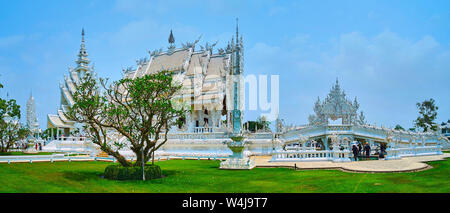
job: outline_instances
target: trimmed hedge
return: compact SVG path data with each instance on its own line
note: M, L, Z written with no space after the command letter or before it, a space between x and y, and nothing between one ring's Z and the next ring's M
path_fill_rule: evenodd
M104 178L114 180L142 180L142 167L138 166L134 167L124 167L120 165L111 165L106 167L104 174ZM156 165L145 165L145 179L148 180L157 178L161 178L162 175L160 167Z

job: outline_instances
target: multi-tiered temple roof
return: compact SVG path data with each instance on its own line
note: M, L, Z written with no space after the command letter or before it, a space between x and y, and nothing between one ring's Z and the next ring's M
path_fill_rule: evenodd
M48 114L48 119L47 128L61 128L66 130L66 134L70 130L75 128L75 122L72 121L65 117L64 113L67 112L68 108L72 106L74 102L72 95L75 91L75 87L74 82L79 82L79 77L83 75L88 72L93 72L93 69L89 66L90 60L89 60L85 45L84 32L84 28L82 31L82 39L80 48L77 60L75 61L77 66L73 69L69 67L69 71L68 75L64 75L64 81L60 82L61 99L59 108L57 110L57 114Z
M169 47L164 51L160 49L149 53L151 57L141 59L137 61L137 68L129 68L124 71L124 78L135 78L165 70L173 72L175 79L182 83L182 88L175 98L186 104L187 102L193 110L197 110L188 116L187 126L190 124L196 127L220 127L222 122L220 116L227 115L227 125L231 126L232 111L234 104L233 100L238 100L238 105L242 107L243 99L243 87L242 82L239 78L243 72L243 45L242 38L231 41L225 49L219 49L214 53L214 48L215 44L202 46L197 44L199 40L191 43L182 44L182 47L178 48L174 44L175 38L171 30L169 37ZM235 84L239 85L236 94L233 90ZM235 37L240 38L237 32Z
M331 89L329 94L323 102L321 102L319 96L316 102L314 108L315 115L310 115L309 120L310 124L319 125L328 124L329 120L333 120L342 119L342 124L364 124L364 114L362 113L358 116L357 112L359 108L359 104L356 97L353 102L347 99L345 92L341 88L337 79L336 82Z
M223 104L226 92L226 78L230 73L232 60L232 49L222 50L213 54L213 47L209 46L207 48L203 47L199 50L196 49L196 42L189 45L184 45L180 48L176 48L172 43L166 52L160 51L155 51L150 53L150 59L144 59L139 61L136 69L132 69L125 71L124 78L135 78L165 70L171 71L179 75L182 79L183 88L182 93L183 98L188 99L195 96L195 104L202 104L204 108L223 107ZM197 87L200 89L198 94L195 94L194 87ZM170 37L173 37L172 32Z

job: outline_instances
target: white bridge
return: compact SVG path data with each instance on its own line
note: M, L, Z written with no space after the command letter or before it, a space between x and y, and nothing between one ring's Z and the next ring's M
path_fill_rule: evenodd
M344 162L351 161L353 155L351 149L351 144L366 143L370 145L372 154L379 152L382 144L386 146L386 159L389 160L405 157L442 154L442 150L443 146L449 146L448 141L437 132L429 132L419 133L408 131L395 130L386 128L367 125L324 125L316 126L312 125L291 129L278 135L277 142L286 148L273 152L271 161L325 161ZM296 144L299 148L285 147L291 144ZM310 144L320 144L312 149Z

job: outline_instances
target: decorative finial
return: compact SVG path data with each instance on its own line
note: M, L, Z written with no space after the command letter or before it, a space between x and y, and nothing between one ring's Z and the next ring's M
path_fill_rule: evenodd
M82 39L79 52L77 61L76 62L78 66L76 67L79 68L83 68L81 69L86 70L88 69L89 59L87 58L88 56L85 45L85 37L84 39L85 33L84 28L82 28L82 33L81 31Z
M84 26L82 29L82 34L81 32L82 38L83 43L84 41L84 34L85 36L84 30Z
M237 46L239 37L238 34L239 36L238 22L238 18L236 18L236 44Z
M175 40L171 29L168 41L171 45L175 43Z

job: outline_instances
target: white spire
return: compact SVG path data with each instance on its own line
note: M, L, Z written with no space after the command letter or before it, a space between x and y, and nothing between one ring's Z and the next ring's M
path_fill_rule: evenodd
M33 130L37 129L39 125L37 121L36 112L36 108L34 98L32 94L33 93L30 93L30 97L28 101L27 102L27 125L29 129L33 131Z
M90 62L91 61L87 58L88 56L85 46L85 42L84 35L85 35L84 28L82 30L81 36L82 34L82 39L80 47L80 51L79 52L77 62L76 60L77 66L77 70L81 70L79 69L86 71L89 69L88 65Z

